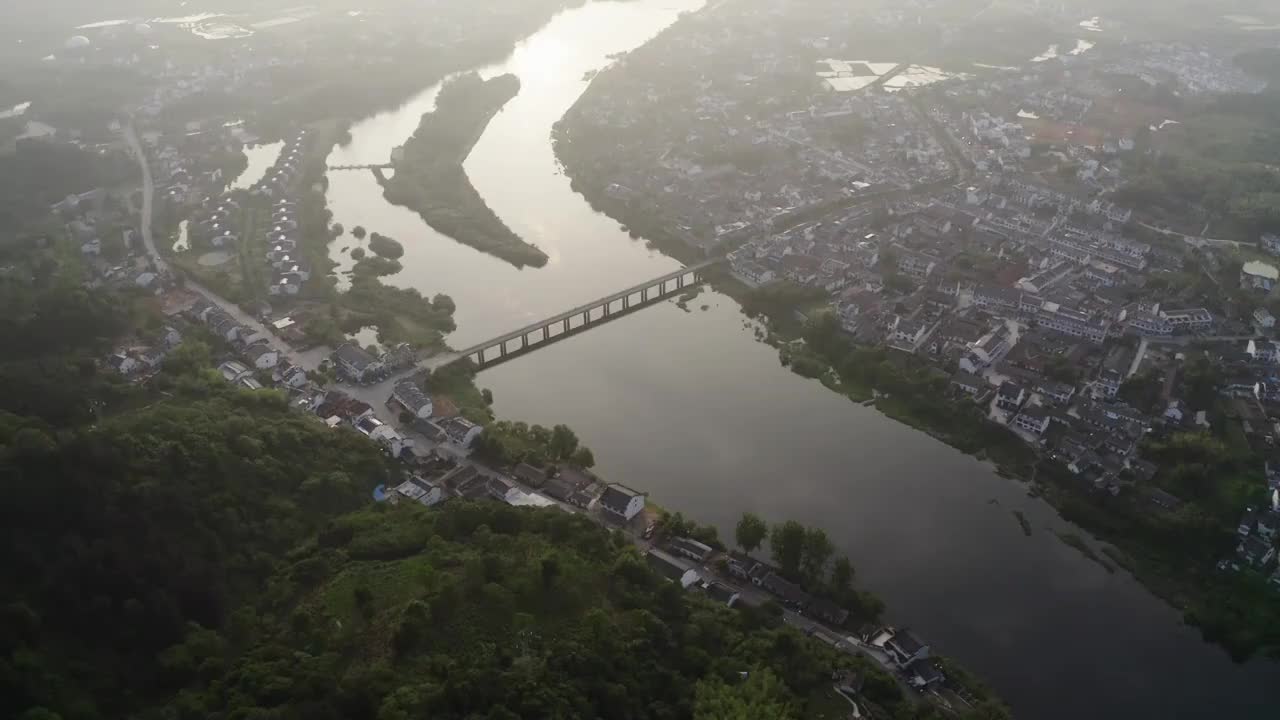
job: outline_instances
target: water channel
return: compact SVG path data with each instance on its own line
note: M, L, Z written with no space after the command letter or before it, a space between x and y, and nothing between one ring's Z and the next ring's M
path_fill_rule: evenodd
M481 374L480 385L493 389L499 416L547 424L566 422L594 449L602 476L649 492L658 503L719 526L725 538L742 510L823 527L857 567L858 583L887 600L891 620L912 626L940 652L955 656L997 688L1023 719L1269 717L1280 704L1280 666L1258 662L1237 666L1124 573L1110 574L1053 536L1051 529L1073 530L1017 482L998 477L989 466L786 371L730 298L707 290L683 310L672 303L656 306ZM594 212L560 174L549 141L550 127L588 86L583 74L606 66L610 55L634 48L702 2L695 0L598 1L561 14L482 75L513 72L523 81L520 93L492 122L465 165L474 183L500 217L551 256L546 268L519 270L431 231L414 212L389 205L368 172L331 172L328 199L336 221L393 236L405 244L404 271L387 281L456 299L458 329L449 340L457 348L676 268L679 263L630 238L615 221ZM379 114L353 126L351 143L335 150L330 165L386 161L432 107L437 87L430 87L393 112ZM342 248L359 244L348 234L334 243L335 258L350 263ZM1024 511L1034 532L1026 538L1011 511Z

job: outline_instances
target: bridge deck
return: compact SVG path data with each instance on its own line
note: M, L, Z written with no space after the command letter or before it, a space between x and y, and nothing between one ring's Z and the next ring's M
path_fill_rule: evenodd
M722 261L717 258L683 268L607 296L602 297L551 317L527 325L521 328L472 346L456 353L458 357L466 357L495 346L519 338L542 328L580 315L591 310L632 295L665 282L707 268Z

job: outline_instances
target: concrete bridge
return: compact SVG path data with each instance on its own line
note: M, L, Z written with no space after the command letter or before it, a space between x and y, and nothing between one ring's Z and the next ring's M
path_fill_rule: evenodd
M384 163L376 164L365 164L343 165L328 166L327 169L333 171L368 170L379 170L394 169L393 163Z
M470 358L482 369L510 360L639 310L659 303L703 282L703 270L722 262L724 258L714 258L673 272L587 303L455 352L434 356L422 362L415 370L423 369L432 370L449 365L465 358Z

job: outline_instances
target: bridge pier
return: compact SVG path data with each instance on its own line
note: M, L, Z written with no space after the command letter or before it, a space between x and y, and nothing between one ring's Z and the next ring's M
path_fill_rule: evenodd
M542 327L543 340L546 341L550 339L550 334L549 325L547 325Z
M522 350L528 348L528 335L526 334L521 336Z

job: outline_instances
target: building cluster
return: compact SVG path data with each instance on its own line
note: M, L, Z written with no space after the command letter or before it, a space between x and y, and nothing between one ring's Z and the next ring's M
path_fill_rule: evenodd
M690 19L686 32L665 33L620 62L593 84L592 102L575 106L560 126L571 146L584 148L576 165L613 200L646 212L692 244L708 249L735 242L787 224L806 209L945 181L955 176L945 145L930 129L931 122L905 94L892 92L843 93L814 73L817 59L845 49L834 44L819 47L776 28L781 7L754 2L735 8L735 13ZM862 17L857 10L835 6L826 28L855 27ZM831 75L874 71L861 62L830 61L841 69L822 72ZM642 63L654 72L630 73L626 67ZM885 71L885 84L900 76ZM796 81L796 76L812 79L812 86Z
M303 130L285 144L277 160L247 192L233 191L207 197L195 207L186 227L186 250L221 251L225 257L240 258L239 272L260 278L266 287L254 289L271 297L288 298L298 295L306 282L311 279L312 269L300 250L300 224L298 200L302 158L306 151L307 130ZM245 268L245 262L260 263L259 267Z
M1158 468L1142 451L1148 434L1210 429L1209 410L1223 406L1256 448L1270 449L1280 431L1268 418L1280 404L1280 356L1268 342L1277 324L1268 306L1280 272L1271 262L1248 259L1236 266L1230 249L1169 236L1124 200L1136 158L1159 149L1178 121L1161 115L1161 93L1255 92L1260 88L1220 54L1188 45L1111 47L964 77L939 73L912 86L895 77L925 78L933 69L904 64L843 61L834 30L808 38L779 32L765 3L747 3L733 12L694 19L627 57L601 76L558 131L569 145L610 149L574 164L614 202L641 210L704 251L726 253L732 275L754 289L782 282L811 289L852 340L916 355L950 378L952 389L1090 487L1111 495L1132 492L1150 513L1175 512L1184 502L1159 487ZM1187 387L1188 364L1199 356L1228 372L1211 409ZM1250 531L1241 547L1273 542L1269 533ZM1280 256L1280 235L1261 240L1263 251Z

